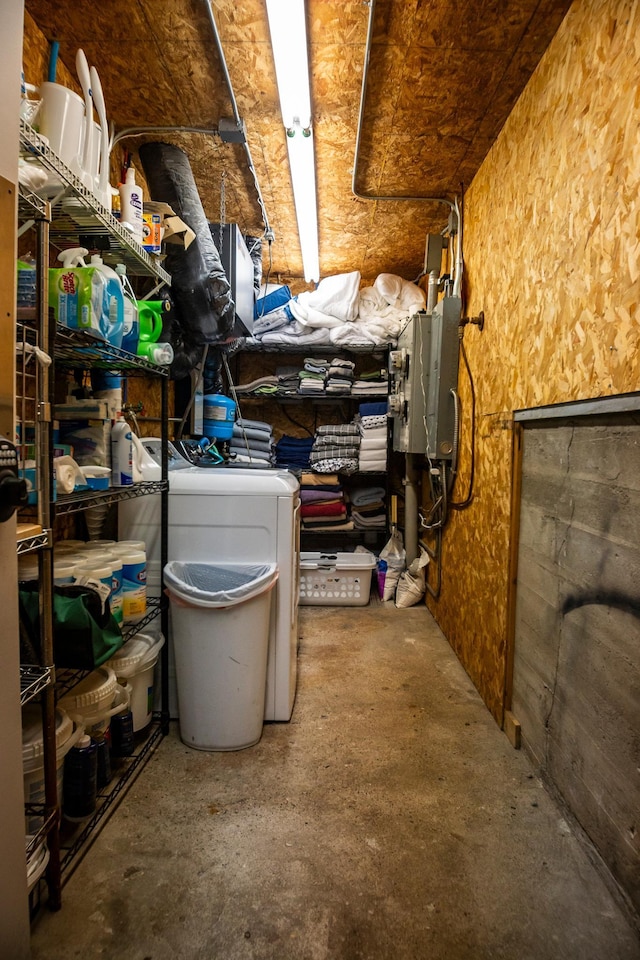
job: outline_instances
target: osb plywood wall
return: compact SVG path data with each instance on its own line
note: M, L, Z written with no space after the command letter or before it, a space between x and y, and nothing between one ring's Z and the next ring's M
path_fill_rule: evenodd
M468 326L464 339L477 390L477 462L474 502L469 510L453 516L444 538L443 590L439 603L428 603L496 719L502 718L508 607L511 438L509 423L514 409L640 390L638 305L640 298L640 103L637 96L640 71L640 5L624 0L576 0L470 188L465 203L465 250L469 316L483 309L487 318L484 332ZM467 415L469 410L469 388L462 366L460 392ZM469 474L464 467L455 494L462 496Z

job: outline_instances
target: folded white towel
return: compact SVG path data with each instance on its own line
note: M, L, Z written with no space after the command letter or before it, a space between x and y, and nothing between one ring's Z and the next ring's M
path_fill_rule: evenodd
M386 452L386 450L382 448L374 449L362 449L362 444L359 449L359 457L361 461L368 461L377 460L381 458Z
M360 425L360 432L362 437L373 440L374 439L382 439L386 440L387 436L387 426L382 426L370 428L367 428Z
M387 443L386 435L383 437L375 437L371 438L365 435L364 435L361 441L360 446L361 455L364 451L373 452L386 451Z
M386 459L370 460L364 460L360 459L358 465L358 470L362 472L386 472Z

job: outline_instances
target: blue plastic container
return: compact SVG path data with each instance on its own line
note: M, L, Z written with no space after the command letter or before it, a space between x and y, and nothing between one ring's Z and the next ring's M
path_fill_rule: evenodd
M236 404L231 398L220 394L208 394L203 397L203 433L210 439L226 440L232 438L235 419Z

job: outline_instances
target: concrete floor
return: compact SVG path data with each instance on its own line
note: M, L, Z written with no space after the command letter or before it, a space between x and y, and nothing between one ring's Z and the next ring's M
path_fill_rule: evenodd
M268 724L258 746L234 753L201 753L182 745L175 730L162 744L65 887L61 913L42 912L33 932L33 960L361 960L564 960L639 960L640 939L523 754L511 749L424 606L401 611L386 603L364 608L302 608L299 692L291 724Z

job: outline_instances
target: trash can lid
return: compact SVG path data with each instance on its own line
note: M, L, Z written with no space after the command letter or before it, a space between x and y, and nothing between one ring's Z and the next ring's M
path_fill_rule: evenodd
M277 564L231 564L171 561L164 567L164 579L169 591L179 597L196 605L216 607L234 605L250 599L272 585L277 578Z

